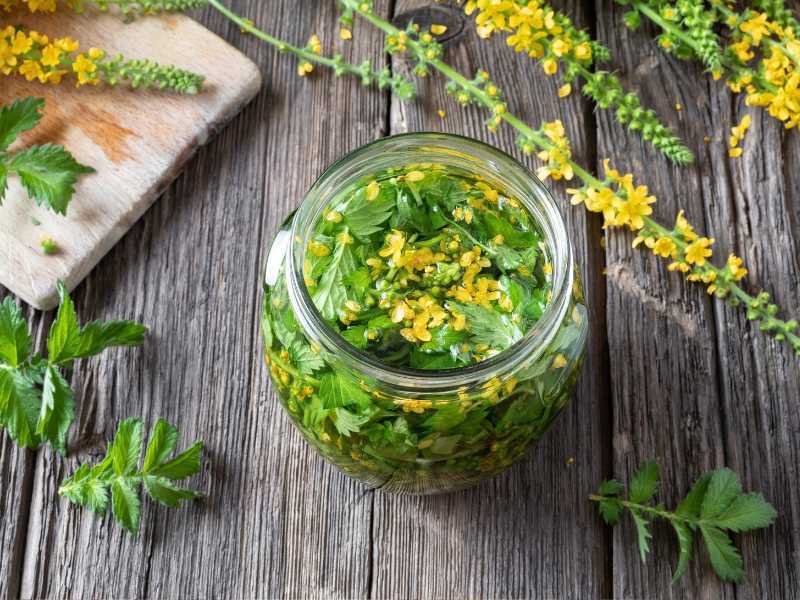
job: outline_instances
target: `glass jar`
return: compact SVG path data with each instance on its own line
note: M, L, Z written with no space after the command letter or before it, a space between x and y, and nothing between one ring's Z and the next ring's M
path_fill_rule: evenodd
M529 170L503 152L474 140L452 135L422 133L388 137L362 147L329 167L309 191L298 210L286 220L271 243L266 267L262 329L266 360L278 399L306 440L339 469L372 487L400 493L433 493L469 487L508 468L539 440L569 400L579 374L588 330L587 313L564 222L546 188ZM544 235L547 256L553 270L551 296L542 316L520 341L508 349L481 362L463 368L431 371L387 366L348 343L324 321L312 301L303 277L304 255L315 224L330 201L392 169L413 163L439 165L453 172L478 176L520 202L536 219ZM351 407L325 406L317 393L327 374L335 373L345 401L353 400Z

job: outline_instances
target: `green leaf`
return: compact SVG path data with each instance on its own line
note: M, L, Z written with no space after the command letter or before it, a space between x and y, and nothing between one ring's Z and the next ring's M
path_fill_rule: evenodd
M35 449L40 445L41 441L36 431L41 401L39 394L31 381L15 369L0 366L0 425L5 426L8 430L10 437L20 446Z
M197 473L200 469L201 464L200 462L203 446L203 441L197 441L191 446L176 456L171 460L149 471L151 475L163 477L174 481L183 479L191 476Z
M17 100L10 105L0 108L0 152L5 151L21 133L32 129L38 124L42 117L41 111L43 110L45 103L44 99L28 97Z
M115 518L125 529L135 536L138 534L140 518L140 500L137 491L134 489L132 481L126 477L116 477L111 481L112 505L112 511Z
M617 498L609 498L598 501L598 511L605 522L610 525L614 525L618 522L623 509L622 505Z
M641 466L639 470L634 476L630 483L629 497L630 501L639 504L647 504L654 496L659 483L659 468L657 463L650 461Z
M357 433L360 431L360 427L370 419L365 416L357 415L344 408L337 408L333 411L334 417L333 422L339 433L347 437L350 437L351 433Z
M344 221L353 235L360 238L364 238L383 230L382 224L389 220L395 207L395 200L388 195L383 193L372 201L367 200L362 187L354 196L344 213Z
M606 480L601 483L598 490L599 495L607 496L618 495L624 491L624 485L620 482L614 479L609 479L611 480Z
M684 499L677 507L675 512L677 515L685 517L690 516L699 518L701 507L713 473L706 473L699 478L694 484L690 491Z
M0 206L1 206L8 188L8 170L5 164L0 161Z
M95 469L91 468L83 463L72 476L63 481L59 489L58 493L74 503L87 507L92 511L98 514L105 514L108 504L108 482L101 478Z
M646 557L649 552L649 541L652 537L652 536L648 528L648 523L645 517L637 510L632 510L631 515L636 526L639 550L642 562L646 562Z
M48 358L51 363L56 364L69 361L73 358L80 348L81 342L80 330L74 305L63 283L58 282L58 292L60 300L60 306L55 320L51 326L48 337Z
M521 231L506 219L502 219L490 211L483 212L483 218L491 237L498 235L502 235L504 239L504 244L515 247L529 248L536 244L538 238L532 231Z
M705 520L712 519L724 511L736 497L740 495L742 490L738 477L734 472L727 468L723 468L713 472L705 495L701 506L700 517Z
M735 532L740 532L768 526L772 524L777 516L777 512L772 505L765 500L760 493L750 493L738 496L728 507L714 519L716 525L724 529L728 529Z
M370 395L360 387L360 385L349 376L343 372L328 372L322 376L319 389L319 395L325 409L330 409L352 405L367 406L370 402Z
M119 424L114 440L108 450L108 454L112 460L114 471L118 476L130 476L136 472L142 448L142 419L130 418L123 421Z
M676 582L682 577L686 570L692 554L693 534L691 529L686 525L677 521L670 521L676 533L679 544L679 560L672 578L672 584Z
M707 548L712 566L719 577L727 581L742 582L744 575L743 562L741 556L726 533L717 527L701 524L700 529Z
M187 501L203 496L199 492L189 489L178 488L168 479L164 477L156 477L148 476L143 479L146 490L151 498L171 508L177 508L181 501Z
M178 432L176 428L163 419L159 419L153 429L146 451L142 472L148 473L163 463L176 447L178 436Z
M485 344L497 350L507 349L521 339L523 335L519 327L508 316L478 305L454 304L455 308L466 316L466 329L472 336L471 341L475 344Z
M341 281L356 268L354 259L348 245L337 242L332 258L327 269L321 278L313 294L313 301L323 317L328 320L335 320L337 316L337 310L342 307L347 298Z
M312 350L312 348L307 344L299 341L299 339L295 339L289 349L292 362L302 374L309 375L315 371L322 368L325 364L320 355Z
M68 151L61 146L48 144L32 147L15 154L7 164L9 172L16 173L28 193L38 204L43 205L57 213L64 214L74 193L74 186L79 175L93 172L94 170L77 162Z
M148 330L144 325L131 321L109 321L105 322L93 321L82 328L80 336L80 344L71 358L84 358L96 355L111 347L128 347L141 345Z
M20 307L8 296L0 305L0 363L4 362L15 368L28 359L31 349L31 341L27 323L24 319Z
M63 455L66 455L66 436L75 416L75 409L73 393L68 383L55 366L47 365L45 372L40 413L37 428L37 433Z

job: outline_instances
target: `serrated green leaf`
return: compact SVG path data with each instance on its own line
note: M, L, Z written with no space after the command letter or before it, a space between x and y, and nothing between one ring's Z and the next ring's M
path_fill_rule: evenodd
M75 407L72 389L55 366L47 365L45 372L40 413L37 425L37 433L44 440L48 441L62 455L66 454L66 435L75 417Z
M292 364L294 364L302 374L309 375L315 371L322 368L325 364L320 355L312 350L309 345L298 340L295 340L289 348Z
M80 347L80 330L74 305L64 285L59 281L58 290L60 305L56 318L51 326L48 337L48 358L51 363L56 364L70 361Z
M70 201L74 193L74 186L79 175L93 172L94 170L79 163L61 146L47 144L32 147L15 154L7 164L8 171L17 174L28 194L38 203L59 214L65 214Z
M83 463L72 476L64 480L59 488L58 493L74 503L88 508L98 514L105 514L108 504L108 483L100 477L96 468L91 468Z
M333 421L337 431L348 438L352 433L356 433L360 431L361 426L369 420L369 418L365 416L355 414L344 408L337 408L333 411L334 417Z
M675 511L677 515L685 517L690 516L699 518L701 507L713 473L706 473L697 479L687 496L679 504Z
M30 97L17 100L10 105L0 108L0 152L5 151L21 133L32 129L40 122L42 115L40 111L44 108L45 99Z
M598 494L605 496L618 495L624 491L624 485L620 482L614 479L606 480L601 483L598 490Z
M130 476L136 472L142 448L142 429L143 425L141 419L129 418L120 423L113 441L108 450L108 454L111 458L114 470L117 476Z
M203 445L203 441L198 441L171 460L158 466L150 471L151 475L163 477L176 481L189 477L197 473L200 469L201 464L200 461Z
M104 322L94 321L81 328L79 344L71 358L78 359L96 355L109 348L116 347L128 347L141 345L148 330L147 326L131 321L108 321Z
M678 563L672 578L672 584L676 582L682 577L686 570L692 554L693 536L692 530L685 524L675 521L670 521L676 533L679 544L679 556Z
M140 500L138 494L129 478L123 477L115 477L112 481L111 485L112 505L112 511L115 518L125 529L135 536L138 535L139 524L140 520Z
M11 297L7 297L0 305L0 363L4 362L15 368L28 359L31 349L31 340L27 323L24 319L21 310Z
M750 493L738 496L730 505L715 518L714 522L718 527L736 532L746 531L771 525L777 516L777 512L772 505L765 500L760 493Z
M151 498L171 508L177 508L181 501L187 501L203 496L199 492L189 489L184 489L174 486L170 480L164 477L156 477L148 476L143 478L144 484L147 491Z
M383 230L382 226L392 215L395 205L395 199L384 193L372 201L368 200L362 188L349 203L343 215L344 220L353 236L364 238Z
M727 581L742 582L744 575L743 562L741 556L725 532L716 527L701 524L700 528L709 556L712 566L719 577ZM729 482L721 489L726 489L730 486ZM712 491L710 485L708 493Z
M630 501L638 504L647 504L654 496L659 483L659 465L652 460L642 465L631 481L629 487L629 497Z
M0 424L8 429L10 437L20 446L35 449L40 445L41 441L36 432L36 428L40 410L41 400L39 393L32 382L16 369L0 366Z
M652 537L652 536L648 528L648 523L644 516L637 510L632 510L631 513L636 527L639 551L642 562L646 562L646 557L650 550L649 545L649 541Z
M358 383L345 373L341 371L329 372L322 376L319 389L319 396L325 409L329 409L354 405L367 406L370 401L370 397L368 393L362 389Z
M598 502L598 511L605 522L610 525L614 525L618 522L623 509L619 501L615 498L608 498Z
M334 321L337 317L337 310L347 300L342 281L344 277L350 274L356 267L354 259L348 245L337 242L333 255L327 269L321 278L313 293L313 301L323 318Z
M737 475L731 469L723 468L713 472L705 495L701 506L700 515L702 519L707 520L712 519L727 509L733 500L741 494L742 489Z
M471 337L471 342L475 344L485 344L492 348L504 350L510 347L522 338L523 334L518 325L513 322L509 316L486 308L480 305L468 304L453 304L455 310L466 315L466 328Z
M165 462L168 457L176 447L178 436L178 432L176 428L163 419L159 419L153 429L146 451L142 472L148 473L158 466Z

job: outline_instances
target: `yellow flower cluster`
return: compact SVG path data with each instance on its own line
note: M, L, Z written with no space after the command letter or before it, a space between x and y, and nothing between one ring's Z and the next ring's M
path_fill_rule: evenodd
M768 19L767 14L754 11L747 11L745 20L733 18L729 24L734 26L732 40L727 49L745 66L752 66L737 71L728 79L727 84L735 92L746 91L746 104L766 108L770 115L784 123L786 129L800 125L800 74L797 70L800 53L800 42L796 39L794 31Z
M729 156L733 158L739 157L742 153L742 149L739 145L751 124L751 119L750 115L745 115L739 124L735 126L731 129L731 135L729 139Z
M57 8L57 4L56 0L0 0L0 9L8 12L22 8L27 8L30 12L35 13L39 12L44 13L51 13L55 12ZM72 0L68 0L66 4L69 8L73 8L76 4Z
M79 43L67 37L51 40L46 36L34 31L27 33L24 30L9 26L0 31L0 74L23 76L29 81L37 80L42 83L59 84L64 76L71 72L75 74L78 85L99 84L98 62L105 56L103 51L93 48L86 53L75 54L79 49Z
M320 39L317 34L313 34L310 38L305 49L317 55L322 55L322 45ZM314 66L309 60L302 60L297 67L297 72L299 76L303 77L313 72Z
M552 75L558 71L558 59L573 59L585 65L590 64L592 59L592 46L584 39L576 39L575 31L566 29L559 24L554 11L538 0L532 0L526 4L511 0L470 0L464 7L469 16L477 10L476 21L478 34L483 38L488 38L495 32L510 32L506 42L518 52L524 52L532 58L545 58L542 63L545 73ZM569 93L562 87L563 95Z
M551 144L550 148L539 152L537 156L546 163L537 170L537 176L543 180L550 178L557 180L563 179L572 180L574 173L571 164L571 149L569 141L566 137L565 130L561 121L556 121L544 123L541 132L549 139Z
M617 170L610 168L608 158L604 163L606 179L597 186L588 185L578 189L568 189L567 191L572 197L570 202L574 205L582 204L591 212L602 213L604 217L604 228L610 227L625 226L634 231L642 229L645 224L644 218L652 214L651 205L656 202L656 198L650 194L647 186L634 184L632 174L621 175Z

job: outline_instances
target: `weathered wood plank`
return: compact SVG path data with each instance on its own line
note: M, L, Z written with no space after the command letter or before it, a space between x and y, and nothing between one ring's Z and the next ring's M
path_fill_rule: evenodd
M703 470L727 465L742 474L746 488L759 489L776 504L782 519L771 530L740 536L749 582L736 588L718 582L705 558L695 562L680 585L669 587L670 573L678 555L670 527L656 527L653 553L645 566L638 558L632 526L618 527L614 534L614 592L619 597L785 597L788 590L797 590L797 489L797 445L790 436L798 427L798 362L788 349L765 337L743 317L743 312L708 299L702 288L683 283L677 275L667 274L663 262L630 247L631 235L614 232L608 238L609 345L612 369L615 475L626 480L642 460L655 457L663 466L662 500L673 506ZM671 223L679 209L685 209L691 222L717 240L717 257L723 260L731 250L744 256L752 270L751 280L771 287L789 312L797 313L797 228L790 215L796 212L796 201L786 194L794 183L785 183L779 166L783 155L777 125L758 115L744 157L735 161L727 158L727 133L743 114L743 100L733 101L720 83L713 82L695 65L666 58L651 40L652 29L631 33L621 26L622 9L609 2L598 3L600 38L610 46L624 76L639 90L644 101L675 126L697 153L697 165L677 169L622 131L609 115L599 114L598 155L615 157L614 166L632 173L660 199L654 211L663 222Z
M605 563L609 559L606 534L586 497L603 473L604 447L608 441L606 356L604 349L604 290L599 222L588 223L583 212L571 209L566 201L562 205L580 267L584 275L594 328L578 396L527 460L500 477L473 490L440 497L408 498L375 493L373 597L435 598L502 597L567 597L586 598L608 596ZM485 67L510 100L511 109L536 126L543 120L561 118L575 143L575 155L582 161L594 161L594 126L587 106L578 93L561 102L556 95L557 82L544 76L534 62L510 51L503 40L479 41L470 23L463 41L448 51L447 60L471 77L478 68ZM432 77L421 84L419 101L409 104L392 103L392 132L438 130L476 137L520 157L509 129L492 136L482 124L487 115L476 108L462 109L445 93L442 78ZM397 2L396 15L421 4L410 0ZM570 1L569 8L585 19L580 3ZM557 199L565 199L564 186L552 186ZM436 113L441 107L447 113L443 121ZM394 67L405 68L398 60Z
M269 390L258 337L262 247L322 169L345 152L383 134L387 105L385 94L363 90L355 80L337 80L322 70L306 81L296 77L294 61L246 37L210 12L202 20L256 60L265 75L265 92L207 149L203 149L160 204L145 217L75 293L81 318L134 317L150 325L153 331L144 349L115 352L81 365L76 373L80 406L72 456L64 462L45 449L37 457L22 585L22 597L353 597L367 595L369 573L371 504L363 499L363 489L326 465L295 432ZM121 418L142 415L150 424L160 415L177 424L186 442L202 436L208 447L202 474L193 482L208 494L205 500L178 512L145 503L140 538L124 535L118 527L71 506L56 496L57 483L81 461L95 458ZM234 2L233 7L290 41L303 45L311 34L338 31L333 3L307 1L279 3ZM382 42L366 31L344 51L357 59L379 55Z

